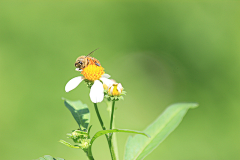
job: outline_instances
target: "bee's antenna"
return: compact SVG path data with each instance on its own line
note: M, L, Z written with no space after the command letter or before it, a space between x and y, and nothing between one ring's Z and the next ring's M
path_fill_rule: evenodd
M93 53L94 52L100 48L98 48L88 54L86 57Z

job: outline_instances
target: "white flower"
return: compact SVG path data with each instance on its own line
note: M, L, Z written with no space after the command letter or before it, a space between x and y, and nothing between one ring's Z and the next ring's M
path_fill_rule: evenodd
M90 90L90 98L93 103L97 103L102 101L104 97L104 91L103 84L99 81L101 80L102 82L108 86L109 86L109 84L111 80L107 79L111 76L107 74L104 74L100 79L100 80L95 80ZM65 91L68 92L74 89L84 80L84 76L80 76L73 78L69 81L68 82L65 87Z
M104 90L106 90L111 86L116 83L116 81L112 79L108 79L104 81L103 84Z
M117 96L121 95L122 91L123 91L123 87L122 87L121 83L116 83L112 84L110 87L109 85L108 91L108 95L113 96Z

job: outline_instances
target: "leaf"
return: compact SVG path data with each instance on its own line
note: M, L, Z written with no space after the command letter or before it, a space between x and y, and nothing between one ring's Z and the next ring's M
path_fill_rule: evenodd
M92 155L92 151L91 150L93 142L100 136L101 136L108 133L119 132L125 132L130 133L141 134L148 137L150 136L142 132L138 131L131 130L125 129L112 129L110 130L103 130L96 133L92 138L90 142L90 144L88 150L88 154L91 153Z
M88 129L88 137L90 140L90 130L91 132L92 124Z
M54 158L53 157L49 155L45 155L44 158L46 160L54 160Z
M79 146L73 145L68 142L64 141L65 140L60 140L59 142L71 148L77 148L77 149L81 147Z
M65 106L69 109L77 123L78 123L80 130L85 131L86 131L90 122L90 115L89 110L87 105L82 103L82 102L78 100L79 101L71 101L63 98Z
M147 139L141 136L137 135L133 136L135 137L130 136L127 141L125 152L125 160L141 160L153 151L169 134L179 125L187 111L191 108L195 108L199 105L196 103L178 103L170 106L150 125L142 132L148 133L151 137L150 139Z
M110 130L103 130L96 133L92 138L90 144L92 144L94 140L100 136L101 136L108 133L118 132L122 132L131 133L140 134L146 136L150 138L151 137L147 134L143 132L139 131L124 129L112 129Z
M82 135L88 135L88 133L83 131L76 130L73 132L75 132Z
M56 158L56 159L49 155L45 155L44 157L41 157L37 160L65 160L62 158Z

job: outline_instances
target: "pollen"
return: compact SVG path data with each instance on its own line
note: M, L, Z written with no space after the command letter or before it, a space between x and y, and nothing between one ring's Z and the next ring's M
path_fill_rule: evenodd
M89 66L85 67L81 73L85 78L86 79L90 81L99 80L101 77L105 72L104 73L104 68L101 66L91 65L87 65Z

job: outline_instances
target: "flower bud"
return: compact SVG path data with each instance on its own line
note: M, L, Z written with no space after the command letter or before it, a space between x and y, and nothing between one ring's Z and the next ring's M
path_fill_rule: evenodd
M112 84L108 89L108 95L113 96L117 96L121 95L122 91L123 91L123 87L122 87L121 83L114 83L116 84Z
M75 130L73 133L72 131L72 136L75 137L79 136L79 135Z
M105 79L103 82L103 84L104 90L108 90L108 88L112 86L112 85L116 83L116 81L112 79Z
M81 143L81 147L84 149L87 149L89 147L90 143L91 140L89 139L82 139Z

